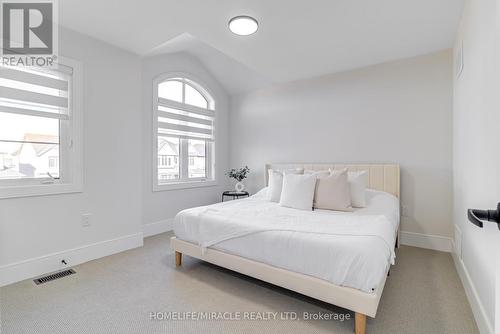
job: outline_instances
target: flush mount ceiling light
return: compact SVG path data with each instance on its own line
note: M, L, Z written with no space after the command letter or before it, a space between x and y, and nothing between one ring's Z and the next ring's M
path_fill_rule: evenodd
M233 33L238 35L245 36L253 34L258 30L258 24L257 20L249 16L236 16L229 21L229 28Z

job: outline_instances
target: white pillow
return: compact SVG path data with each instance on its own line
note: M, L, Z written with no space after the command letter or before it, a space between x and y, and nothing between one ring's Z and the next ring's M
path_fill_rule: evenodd
M306 175L315 175L317 178L330 176L331 172L330 170L305 170L304 173Z
M359 208L366 207L366 197L367 179L368 173L365 171L358 172L348 172L348 179L350 187L351 197L351 201L352 207Z
M268 184L267 199L273 202L279 202L280 200L283 181L283 176L282 172L276 171L270 169L268 172L269 174L268 180Z
M368 171L364 170L360 171L348 171L348 178L358 178L358 176L365 186L366 187L368 187L369 184Z
M316 183L316 175L303 175L285 174L283 180L283 188L280 201L281 206L311 211L313 206L313 201Z
M280 171L269 169L268 172L269 175L268 180L268 184L267 199L273 202L280 202L281 195L283 183L283 175L290 174L303 174L304 170L300 169L288 170Z

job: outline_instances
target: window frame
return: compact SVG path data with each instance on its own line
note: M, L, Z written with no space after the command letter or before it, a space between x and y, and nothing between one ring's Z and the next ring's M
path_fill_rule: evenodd
M59 136L60 144L59 164L60 174L60 178L38 178L12 179L0 180L0 199L22 197L40 196L82 192L83 190L83 170L82 166L83 160L83 92L83 66L81 62L68 58L60 56L57 61L62 65L71 67L73 71L72 76L71 84L68 90L69 114L69 122L60 122ZM67 139L65 143L61 143L62 136Z
M152 118L153 122L152 127L152 159L153 164L152 179L152 188L153 192L166 191L181 189L216 186L217 182L216 164L217 158L216 151L217 135L217 118L216 101L206 84L198 78L188 73L182 72L169 72L156 76L152 81ZM196 110L210 110L214 112L213 123L213 142L207 141L205 157L206 161L205 171L207 176L204 178L188 178L189 159L188 146L188 139L184 139L180 138L179 153L179 179L175 179L165 182L160 183L158 177L158 168L157 164L158 152L158 85L163 82L174 79L180 81L179 79L186 80L186 83L198 91L207 101L208 105L207 109L171 100L163 99L169 102L171 108L177 109L181 108ZM176 136L165 135L165 137L174 137ZM181 178L183 174L187 178Z

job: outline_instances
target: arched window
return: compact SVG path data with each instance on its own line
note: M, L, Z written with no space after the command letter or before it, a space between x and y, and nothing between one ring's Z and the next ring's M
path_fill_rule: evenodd
M215 139L214 135L215 103L213 99L206 89L198 83L185 77L160 77L154 81L154 99L153 103L156 144L155 157L155 189L159 190L185 187L189 184L194 186L206 184L214 181L214 160Z

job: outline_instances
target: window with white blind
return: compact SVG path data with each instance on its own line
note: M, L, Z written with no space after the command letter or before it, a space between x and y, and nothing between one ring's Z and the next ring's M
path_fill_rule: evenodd
M156 145L153 156L154 166L154 175L153 190L166 190L209 185L213 185L215 181L214 155L215 147L215 102L205 88L196 82L185 77L161 77L155 80L153 86L153 99L155 138Z
M79 129L81 125L80 96L80 64L70 60L64 60L54 69L34 67L22 67L0 66L0 198L6 197L29 196L80 191L81 186L81 161L80 157L81 133Z

